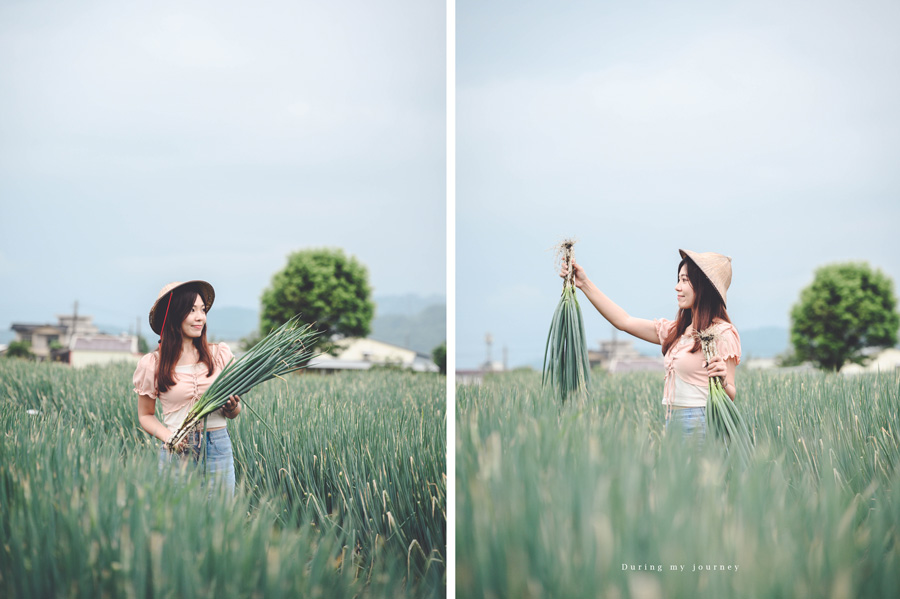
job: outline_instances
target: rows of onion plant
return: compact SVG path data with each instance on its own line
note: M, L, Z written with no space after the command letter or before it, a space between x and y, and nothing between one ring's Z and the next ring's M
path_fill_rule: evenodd
M443 377L387 371L324 376L304 373L265 383L246 396L273 431L247 412L229 425L236 460L237 492L233 499L204 491L201 476L186 480L159 474L158 443L140 430L136 416L136 397L131 390L132 367L120 366L74 370L62 365L29 363L8 359L0 363L0 597L198 597L231 596L288 597L437 597L445 594L445 383Z
M457 386L456 463L456 583L459 597L894 597L900 587L900 437L897 415L900 410L900 372L848 377L834 374L739 371L739 404L756 443L746 469L710 435L699 450L663 433L662 374L604 375L596 370L588 403L560 407L558 400L541 391L540 374L528 371L491 376L483 384Z

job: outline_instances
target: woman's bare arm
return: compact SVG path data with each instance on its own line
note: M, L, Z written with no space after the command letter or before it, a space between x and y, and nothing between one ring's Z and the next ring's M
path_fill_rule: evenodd
M615 327L640 339L659 345L660 341L657 334L654 321L630 316L625 310L616 304L597 288L587 276L583 268L573 261L573 268L574 272L573 281L576 287L580 289L601 315ZM561 276L565 276L568 268L563 264Z
M168 440L172 433L156 416L155 412L156 406L156 400L147 395L140 395L138 401L138 410L139 422L145 431L164 442Z

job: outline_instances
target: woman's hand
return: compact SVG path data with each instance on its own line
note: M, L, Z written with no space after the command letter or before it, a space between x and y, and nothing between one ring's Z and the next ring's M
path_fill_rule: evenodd
M583 268L578 265L573 258L572 264L573 276L573 282L576 287L580 289L588 280L587 276ZM561 278L566 278L568 274L568 266L564 261L561 266L560 275Z
M727 363L720 357L715 355L709 362L705 364L709 378L720 377L724 380L727 374Z
M167 439L165 442L166 448L173 453L182 453L186 451L188 447L188 440L186 436L185 436L173 446L169 444ZM174 432L170 437L174 435Z
M720 377L723 389L731 400L734 401L736 394L736 388L734 381L736 363L734 359L724 360L718 356L712 358L709 362L705 364L709 378Z
M223 406L223 413L227 418L232 419L238 416L241 410L240 401L240 397L236 395L231 395Z

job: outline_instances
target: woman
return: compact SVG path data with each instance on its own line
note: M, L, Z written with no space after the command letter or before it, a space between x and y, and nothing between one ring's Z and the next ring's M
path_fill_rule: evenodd
M741 352L739 334L729 319L726 309L726 293L731 281L731 258L712 252L700 253L679 249L682 259L678 268L678 279L675 287L678 311L675 321L663 319L649 320L633 317L603 294L588 278L583 268L573 262L574 283L609 322L618 329L649 342L661 345L666 371L663 400L666 409L666 430L672 425L681 428L685 436L696 434L695 440L702 445L706 434L705 406L708 395L708 378L723 377L725 392L733 401L736 395L735 370L740 361ZM695 333L707 330L711 325L719 336L716 343L718 354L707 363L704 359L699 339ZM568 269L563 264L562 276L567 275Z
M205 281L172 282L162 289L149 314L151 329L161 337L158 350L143 356L134 373L134 389L138 396L139 421L144 430L166 443L183 422L190 408L202 395L233 357L231 350L225 343L207 344L206 316L213 303L215 295L213 287ZM221 482L233 496L235 483L232 449L226 426L228 419L236 418L241 412L240 398L232 395L222 408L207 417L205 439L201 430L196 429L171 450L164 445L160 453L160 469L167 464L185 464L199 461L201 445L205 445L205 471L211 478ZM155 416L157 398L162 406L162 422Z

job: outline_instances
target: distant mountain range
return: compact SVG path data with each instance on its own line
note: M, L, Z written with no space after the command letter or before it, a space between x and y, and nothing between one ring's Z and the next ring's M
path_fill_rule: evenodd
M372 323L370 338L404 347L427 354L446 339L446 306L444 297L439 295L423 296L412 294L401 295L379 296L372 299L376 305L375 316ZM210 339L215 340L238 340L248 336L257 329L259 318L258 311L239 307L216 307L211 315Z
M248 336L258 328L259 322L259 311L251 309L227 306L223 307L214 306L210 312L210 324L209 335L217 340L238 340Z
M395 295L377 296L372 299L376 305L375 318L390 315L415 315L432 306L437 305L445 305L446 301L443 295L436 295L421 296L414 294L407 294L403 295Z
M781 327L762 327L740 331L742 350L742 359L755 358L773 358L788 351L791 347L789 330Z
M413 314L393 314L389 313L380 315L377 311L372 324L370 338L414 350L430 356L432 350L446 340L446 304L442 302L428 305Z

